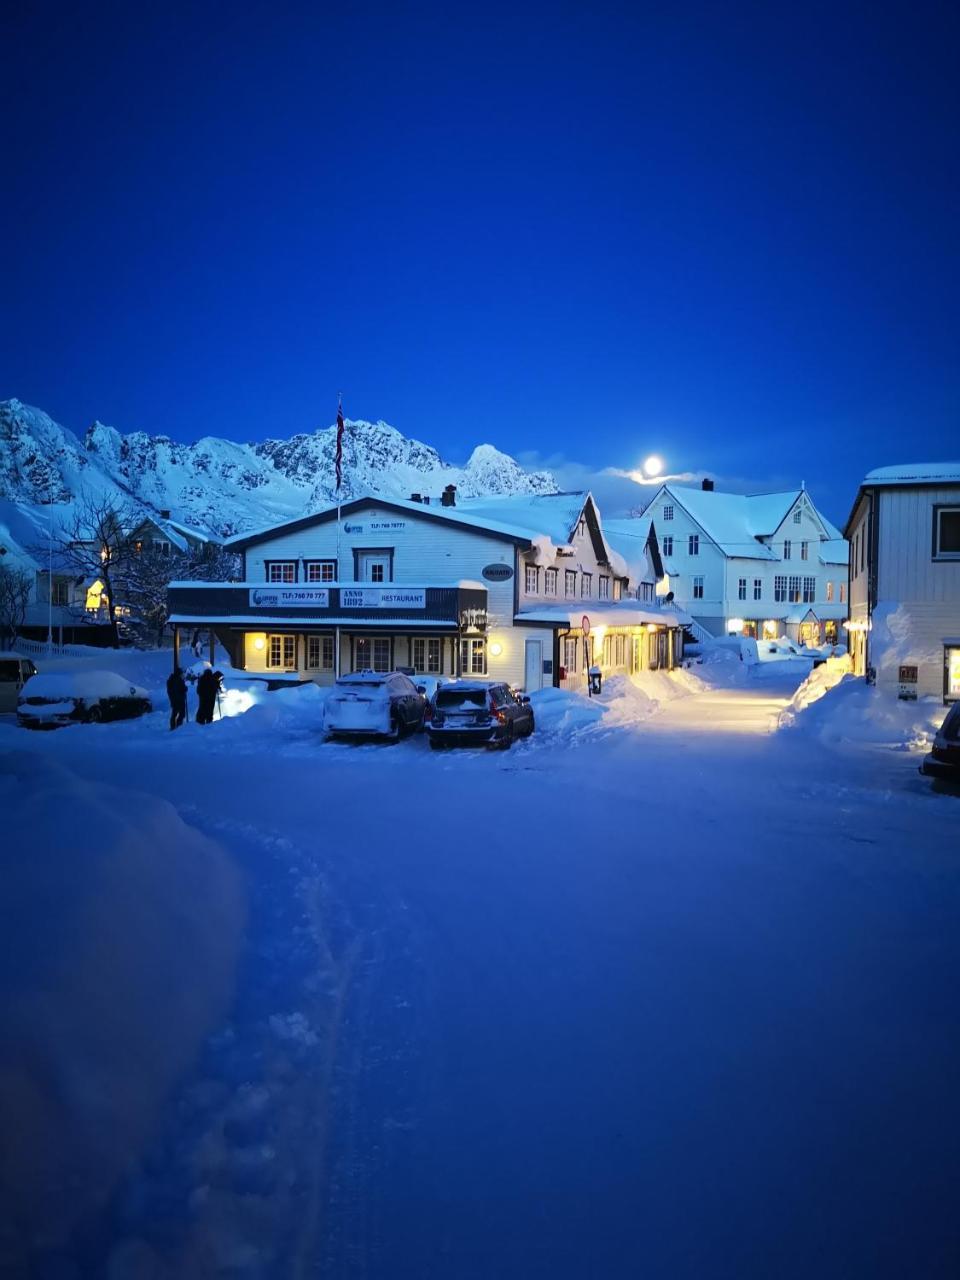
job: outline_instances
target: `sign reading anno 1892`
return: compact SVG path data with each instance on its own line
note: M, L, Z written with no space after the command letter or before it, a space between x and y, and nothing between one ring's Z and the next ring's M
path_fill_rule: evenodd
M425 609L425 588L380 587L364 588L340 588L340 604L342 608L418 609Z
M323 608L329 607L329 589L308 585L290 585L270 584L269 586L249 589L249 607L292 608L306 607Z

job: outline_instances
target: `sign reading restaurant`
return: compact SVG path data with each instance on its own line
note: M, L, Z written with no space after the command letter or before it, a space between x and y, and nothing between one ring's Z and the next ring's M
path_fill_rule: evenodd
M426 607L425 588L379 587L361 587L357 588L340 588L340 608L421 609ZM251 607L288 608L330 608L330 593L328 588L309 585L271 586L264 588L251 588L249 592L249 603Z

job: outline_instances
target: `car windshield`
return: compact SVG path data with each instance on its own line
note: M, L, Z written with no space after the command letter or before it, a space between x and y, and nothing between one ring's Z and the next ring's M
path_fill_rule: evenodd
M439 690L436 697L436 704L438 708L445 708L466 705L481 707L486 705L487 697L486 690L477 688L463 689Z

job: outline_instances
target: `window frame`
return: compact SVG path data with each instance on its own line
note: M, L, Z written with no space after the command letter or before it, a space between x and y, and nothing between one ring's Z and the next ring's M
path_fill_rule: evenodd
M264 569L266 582L272 585L288 585L297 583L299 579L299 560L287 558L285 559L264 559ZM276 578L272 576L274 568L283 570L283 568L292 566L293 574L291 578L281 576Z
M747 587L748 579L745 577L738 577L738 600L743 601L747 601Z
M801 540L800 547L800 557L801 561L809 561L809 540Z
M462 637L460 641L460 670L462 676L472 675L486 676L488 672L487 663L487 648L486 637ZM479 655L479 665L476 659L476 655Z
M673 535L664 535L663 542L663 555L672 557L674 553L674 539Z
M801 595L802 575L789 575L788 582L788 603L801 603Z
M336 582L338 569L336 558L315 558L311 559L304 559L303 563L304 569L304 583L323 584ZM311 578L311 571L319 567L321 576ZM323 576L325 570L330 570L332 576Z
M305 670L324 672L331 672L335 670L335 643L333 634L314 633L305 635ZM318 651L317 661L313 661L310 648L315 645ZM329 662L327 656L327 648L329 644Z
M792 559L792 539L785 539L783 546L783 554L782 558L784 561Z
M688 555L692 557L699 556L699 534L695 533L688 534Z
M593 576L591 572L581 571L581 582L580 599L588 599L592 598L592 578Z
M802 583L802 603L807 603L812 604L816 602L816 586L817 584L815 576L803 576Z
M955 562L960 561L960 544L955 551L940 551L941 535L941 521L944 513L953 514L960 518L960 503L945 503L943 504L935 504L932 509L932 560L938 562Z
M525 564L524 587L525 594L530 595L540 595L540 569L538 565ZM531 588L531 579L532 578L533 585Z
M598 599L607 601L610 597L610 575L600 574L598 577Z
M385 674L394 670L393 636L366 635L354 637L353 648L353 671L371 670L379 674ZM369 644L371 648L371 664L367 666L359 665L358 655L363 644ZM376 645L387 644L387 664L384 668L376 666L377 654Z
M762 601L763 578L753 578L753 597L754 601Z
M693 575L691 581L691 599L700 600L704 600L704 575Z
M663 520L666 522L674 520L675 514L675 509L674 504L665 504L663 507Z
M576 598L577 594L577 571L570 569L564 569L564 581L565 593L564 598Z
M271 670L294 671L298 670L297 647L297 635L287 632L267 634L266 657L266 669ZM278 662L273 660L274 643L278 646L280 658ZM292 649L292 660L288 661L287 656L288 649Z
M547 567L544 572L544 595L549 596L556 597L558 590L558 569L555 567Z
M788 575L775 575L774 580L774 603L787 603L788 581Z

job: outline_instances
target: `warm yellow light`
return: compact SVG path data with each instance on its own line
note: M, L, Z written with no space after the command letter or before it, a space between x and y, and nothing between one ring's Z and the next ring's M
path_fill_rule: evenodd
M88 611L95 612L99 610L101 606L106 607L107 603L107 598L103 593L103 583L99 580L97 580L88 587L86 597L85 606Z
M662 459L655 455L651 455L643 462L643 472L648 477L654 477L660 474L663 469L663 463Z
M767 637L774 637L777 635L778 627L776 621L770 620L765 620L763 624L763 634Z
M258 635L253 639L253 645L256 650L261 651L265 648L265 637Z
M498 657L502 655L503 651L503 645L498 641L494 641L489 646L489 651L492 657Z
M649 623L646 626L646 630L650 633L655 633L658 629L657 624Z
M741 632L744 628L744 620L741 618L732 618L728 620L727 627L728 632Z

